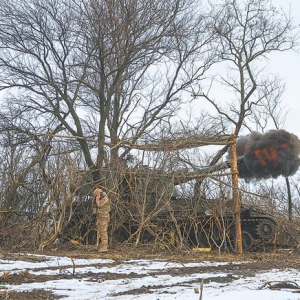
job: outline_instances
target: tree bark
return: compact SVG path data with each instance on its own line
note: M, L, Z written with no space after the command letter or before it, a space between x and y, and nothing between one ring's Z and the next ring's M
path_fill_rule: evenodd
M238 182L238 172L237 163L236 142L236 136L232 134L232 140L233 142L231 146L231 163L232 179L233 193L234 209L234 213L235 235L235 251L238 255L239 254L243 253L242 244L242 236L241 225L240 212L241 208L240 197Z
M289 179L287 176L285 179L286 183L288 198L288 213L289 221L292 221L292 202L291 189Z

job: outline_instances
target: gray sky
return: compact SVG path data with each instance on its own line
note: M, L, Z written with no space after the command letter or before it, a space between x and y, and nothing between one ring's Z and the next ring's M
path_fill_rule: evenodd
M279 53L276 55L272 56L269 67L271 72L278 75L285 80L286 86L286 91L283 96L283 105L287 108L288 112L285 129L290 132L296 134L300 139L300 97L299 93L300 81L300 46L299 48L299 52L291 51L284 53ZM299 31L300 29L300 0L273 0L273 4L278 8L282 7L286 12L290 9L295 25L299 25Z

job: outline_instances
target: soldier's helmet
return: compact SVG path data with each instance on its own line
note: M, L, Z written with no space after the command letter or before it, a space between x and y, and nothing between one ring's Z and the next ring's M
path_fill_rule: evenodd
M93 193L95 196L98 195L103 192L102 189L99 189L101 188L96 186L94 189Z

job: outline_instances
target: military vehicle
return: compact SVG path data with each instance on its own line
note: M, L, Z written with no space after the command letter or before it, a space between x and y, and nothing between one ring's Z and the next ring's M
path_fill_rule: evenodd
M140 233L139 238L141 242L159 242L165 245L170 245L175 247L182 243L194 249L212 249L218 247L225 247L233 251L234 249L234 238L235 234L234 217L231 207L231 201L227 202L223 200L203 200L195 205L187 205L192 203L184 199L171 199L169 206L162 210L145 223ZM240 215L241 219L242 238L243 250L246 251L257 249L261 246L271 245L275 245L277 233L277 220L271 215L264 212L258 208L252 206L248 207L242 207ZM117 238L125 240L133 236L137 236L137 233L141 227L141 221L134 217L122 224L122 234Z
M277 221L273 216L253 207L241 209L242 240L243 244L243 250L250 250L254 246L260 243L263 243L263 245L270 243L275 245L276 241L277 231Z
M135 170L125 174L123 184L119 189L120 194L116 195L112 202L112 215L110 227L110 240L117 242L132 241L149 243L150 242L158 242L167 246L173 247L185 245L192 248L205 248L224 247L234 250L234 218L231 200L225 199L210 199L190 197L175 196L174 186L191 178L177 179L180 177L144 168L140 170ZM277 222L273 216L262 211L258 208L244 206L241 210L241 220L243 247L245 251L253 249L258 245L263 245L275 242L277 230ZM93 213L92 196L87 196L84 201L77 202L73 209L74 214L67 226L65 232L69 238L76 239L85 244L94 244L96 239L96 217Z

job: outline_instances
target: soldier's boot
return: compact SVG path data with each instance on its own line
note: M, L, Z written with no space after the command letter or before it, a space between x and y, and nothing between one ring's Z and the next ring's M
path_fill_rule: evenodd
M104 242L100 244L99 252L107 252L108 250L108 245L107 244L109 243L106 242Z

